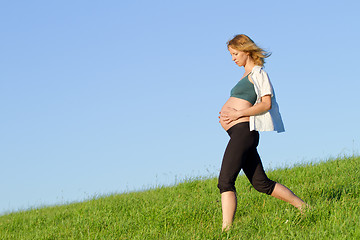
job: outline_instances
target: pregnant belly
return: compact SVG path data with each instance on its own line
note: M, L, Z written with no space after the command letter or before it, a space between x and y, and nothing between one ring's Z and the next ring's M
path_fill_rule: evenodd
M245 100L233 97L230 97L224 105L221 110L221 112L227 109L228 108L233 108L237 110L241 110L246 109L251 107L252 105L251 103ZM220 118L220 123L221 125L224 129L226 131L233 126L238 123L243 122L247 122L249 121L249 117L243 117L229 123L225 123L221 117Z

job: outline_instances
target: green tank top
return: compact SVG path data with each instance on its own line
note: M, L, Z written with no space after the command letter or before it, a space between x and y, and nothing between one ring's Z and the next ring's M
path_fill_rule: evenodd
M254 87L254 86L249 80L247 75L236 84L231 91L231 97L234 97L246 100L252 104L255 104L257 97Z

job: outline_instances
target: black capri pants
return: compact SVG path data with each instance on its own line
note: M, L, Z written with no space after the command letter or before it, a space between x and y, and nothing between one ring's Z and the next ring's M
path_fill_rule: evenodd
M218 187L221 193L228 191L236 192L235 181L241 169L242 169L252 185L257 191L271 195L276 183L267 177L264 170L258 153L256 148L259 142L259 133L256 131L250 131L249 122L242 122L233 126L229 129L227 131L230 137L230 139L225 151L218 181Z

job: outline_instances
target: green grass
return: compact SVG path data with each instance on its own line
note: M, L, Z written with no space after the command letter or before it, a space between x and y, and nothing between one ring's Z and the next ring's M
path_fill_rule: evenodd
M297 209L286 203L264 194L259 193L252 188L244 176L240 176L237 181L238 197L238 207L233 227L228 233L221 233L221 210L220 195L216 186L217 179L200 179L190 180L171 187L163 187L145 191L107 196L80 203L31 210L9 214L0 217L0 239L142 239L293 239L360 239L360 157L345 157L315 164L302 165L268 172L270 178L287 186L312 206L312 210L304 215L300 215Z

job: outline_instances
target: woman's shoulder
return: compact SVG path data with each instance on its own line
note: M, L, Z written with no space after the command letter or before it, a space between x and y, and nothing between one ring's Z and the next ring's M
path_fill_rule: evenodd
M252 70L252 72L258 72L262 70L264 68L262 66L256 65L255 65Z
M254 67L251 72L251 76L254 81L258 82L269 81L269 78L267 73L263 68L262 66L258 66L258 65Z
M257 66L254 66L251 72L253 74L257 74L266 73L263 66L255 65Z

